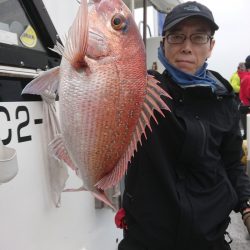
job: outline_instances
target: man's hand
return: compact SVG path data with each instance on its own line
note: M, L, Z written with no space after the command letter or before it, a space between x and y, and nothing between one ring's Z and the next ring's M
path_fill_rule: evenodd
M248 231L248 232L250 236L250 209L248 208L244 210L243 213L242 218L245 225Z

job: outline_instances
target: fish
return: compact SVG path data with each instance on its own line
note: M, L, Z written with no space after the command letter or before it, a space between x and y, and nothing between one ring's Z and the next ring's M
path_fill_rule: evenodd
M60 133L47 145L55 158L63 161L79 175L84 184L77 190L90 191L96 198L115 208L104 191L118 184L126 172L128 165L135 153L143 135L146 137L146 126L151 130L150 121L151 117L157 122L154 112L155 110L164 116L163 110L170 110L160 96L172 97L158 85L158 81L152 76L147 74L145 46L132 14L128 7L120 0L82 0L73 23L69 29L67 38L64 46L58 43L54 50L62 54L62 59L59 66L43 72L25 87L21 94L47 95L52 92L59 95L59 115Z

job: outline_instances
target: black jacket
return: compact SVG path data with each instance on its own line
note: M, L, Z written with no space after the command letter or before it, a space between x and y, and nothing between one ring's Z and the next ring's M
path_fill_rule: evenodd
M144 138L129 166L125 180L125 190L123 198L123 206L126 211L126 218L128 225L126 236L138 242L151 250L169 250L204 249L222 238L230 220L229 215L233 209L238 211L241 202L250 197L250 182L248 177L244 172L240 161L242 153L241 145L242 139L239 127L239 115L232 88L230 84L216 72L211 73L227 88L227 93L222 95L214 94L209 87L182 88L173 82L166 71L162 75L152 72L159 81L160 85L171 95L172 99L164 99L170 107L171 112L165 111L165 119L156 113L159 124L151 121L153 132L147 131L147 140Z

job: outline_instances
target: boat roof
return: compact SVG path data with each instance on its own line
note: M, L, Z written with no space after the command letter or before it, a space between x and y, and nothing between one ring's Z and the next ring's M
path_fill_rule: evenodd
M137 8L141 8L143 7L145 2L146 2L147 6L153 6L159 11L164 13L168 13L172 8L179 4L183 2L182 0L124 0L125 4L130 7L133 3L135 9Z

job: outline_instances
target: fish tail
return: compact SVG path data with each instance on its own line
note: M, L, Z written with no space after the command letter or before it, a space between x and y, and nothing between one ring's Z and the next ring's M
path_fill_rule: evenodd
M67 40L66 41L65 49L63 55L70 63L75 69L79 69L87 66L87 62L85 60L85 55L87 50L88 38L88 11L87 0L81 0L81 4L76 17L69 31Z

